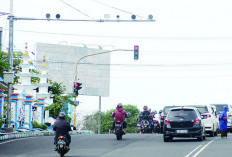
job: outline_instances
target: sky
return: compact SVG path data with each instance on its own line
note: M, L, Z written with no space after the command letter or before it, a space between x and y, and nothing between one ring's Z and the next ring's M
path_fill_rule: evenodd
M111 15L109 19L117 19L116 16L119 15L121 19L130 20L132 14L137 15L136 19L141 19L146 20L148 15L152 14L154 18L155 22L138 22L130 23L116 22L112 23L108 22L72 22L50 21L14 21L14 50L19 50L24 51L25 41L29 46L29 51L36 52L35 43L40 42L57 44L60 42L65 42L69 45L76 43L83 43L94 47L98 45L118 49L133 49L133 45L139 45L139 59L135 61L133 56L133 52L117 52L111 53L111 57L110 96L101 98L102 111L106 111L116 107L117 103L130 104L135 105L141 110L144 105L148 105L153 110L160 110L166 105L206 104L215 103L232 103L232 23L231 19L232 15L231 4L231 0L142 0L48 0L13 0L13 14L17 17L44 18L47 13L50 13L52 19L59 13L62 19L83 19L87 20L96 19L104 19L105 14ZM87 96L79 96L80 103L79 108L80 114L91 113L98 109L99 101L99 97ZM3 49L7 49L8 45L8 23L7 16L0 16L0 27L3 27ZM0 0L0 12L10 13L10 0Z

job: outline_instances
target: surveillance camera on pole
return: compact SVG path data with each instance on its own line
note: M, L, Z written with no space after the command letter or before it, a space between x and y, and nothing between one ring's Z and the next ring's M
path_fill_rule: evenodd
M50 20L50 14L48 12L46 15L47 20Z
M57 20L60 19L60 14L56 14L56 18Z

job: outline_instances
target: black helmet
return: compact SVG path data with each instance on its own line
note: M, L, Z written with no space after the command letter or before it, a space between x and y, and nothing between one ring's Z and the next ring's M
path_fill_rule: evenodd
M59 117L58 115L59 119L65 119L66 116L64 112L60 112Z

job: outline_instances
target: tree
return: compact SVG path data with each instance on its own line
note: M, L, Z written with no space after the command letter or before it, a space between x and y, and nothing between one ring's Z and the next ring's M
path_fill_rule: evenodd
M52 82L51 81L52 85L49 89L53 95L53 104L52 104L49 106L45 107L45 110L49 110L50 116L50 117L54 117L52 118L56 119L61 111L65 111L68 109L63 107L65 107L66 106L64 105L68 103L75 106L76 106L76 103L72 100L71 99L76 96L72 95L64 95L65 90L65 86L62 85L62 83ZM69 120L70 122L70 119Z
M1 51L0 52L0 76L3 77L3 72L8 70L10 68L8 64L8 55L9 57L8 53ZM23 53L21 52L14 52L13 63L13 70L15 73L20 69L19 67L20 61L21 63ZM15 81L17 81L17 79L19 78L15 77Z
M85 116L83 123L83 128L81 129L86 130L91 130L95 132L96 134L98 131L98 124L99 112L96 112L90 115ZM103 118L105 113L103 112L101 112L101 118Z
M126 112L129 112L129 118L126 118L127 126L127 132L130 133L136 133L137 131L137 117L139 114L139 110L136 106L132 105L124 105L123 108ZM111 131L114 120L111 116L115 109L112 109L106 112L107 113L102 112L101 115L101 133L108 133L110 129ZM93 132L97 133L98 127L98 112L96 112L90 115L85 116L83 124L84 125L83 129L95 131Z
M0 51L0 76L3 77L3 72L9 69L8 62L8 53L7 53Z

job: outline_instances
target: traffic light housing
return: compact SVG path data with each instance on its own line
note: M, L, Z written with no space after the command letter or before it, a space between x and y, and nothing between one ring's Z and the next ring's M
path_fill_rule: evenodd
M139 56L139 47L140 46L136 45L134 47L134 60L138 60Z
M82 87L81 88L82 83L76 82L74 82L74 93L77 97L79 95L79 91Z

